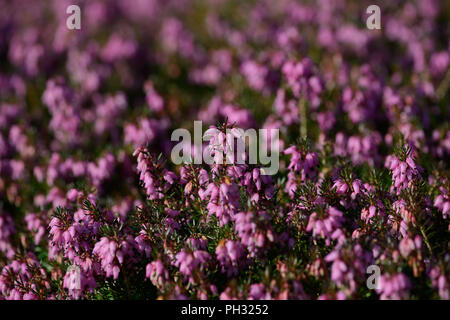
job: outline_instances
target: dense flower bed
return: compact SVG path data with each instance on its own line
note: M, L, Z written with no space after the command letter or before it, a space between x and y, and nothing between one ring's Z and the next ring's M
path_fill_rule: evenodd
M449 172L450 144L450 7L447 1L387 1L382 3L382 30L366 29L365 1L227 1L221 0L125 1L1 1L0 19L0 299L438 299L450 299L450 252L449 248L450 188ZM174 165L170 159L172 147L171 132L179 127L192 130L194 119L222 130L229 127L280 129L280 170L275 176L264 175L256 164ZM66 6L75 3L81 6L81 31L66 28ZM369 265L379 267L381 272L376 289L367 285Z

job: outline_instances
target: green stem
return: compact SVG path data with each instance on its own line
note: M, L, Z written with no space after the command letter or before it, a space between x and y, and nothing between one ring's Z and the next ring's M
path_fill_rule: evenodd
M420 230L422 235L424 239L424 241L430 253L431 256L432 254L432 250L431 246L429 242L429 240L425 232L424 231L422 226L420 226Z
M305 137L307 136L307 119L306 102L303 100L305 99L300 99L299 103L300 121L300 136L304 138Z

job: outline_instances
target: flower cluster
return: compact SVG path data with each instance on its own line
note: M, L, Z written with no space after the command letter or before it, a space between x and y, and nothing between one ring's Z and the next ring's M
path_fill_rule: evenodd
M74 0L82 9L81 30L67 29L66 1L0 1L0 299L450 299L450 161L450 70L449 13L444 0L385 1L382 5L382 30L368 30L362 21L366 6L357 1L228 1L206 0L128 1ZM199 119L209 143L186 142L193 155L211 156L216 162L174 164L171 160L175 144L172 133L181 127L195 133ZM279 171L270 176L260 147L256 163L249 161L252 146L240 129L267 129L269 142L279 145ZM227 151L236 150L229 140L246 146L238 161L225 161ZM368 284L371 270L379 270L375 288Z

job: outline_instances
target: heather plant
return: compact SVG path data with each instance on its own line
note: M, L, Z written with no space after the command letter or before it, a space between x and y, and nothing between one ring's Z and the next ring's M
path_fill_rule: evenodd
M450 4L436 0L392 1L381 5L381 28L366 28L367 1L228 1L214 0L124 1L29 1L0 1L0 264L0 299L434 299L450 299L450 161ZM247 142L240 161L171 161L175 143L170 136L180 128L193 133L197 122L210 140L181 146L194 158L205 153L216 160L230 147L226 137L241 139L243 130L266 130L268 153L256 157L277 160L278 170L270 175L264 169L268 163L247 160L253 156ZM80 28L66 28L67 6L77 4L81 10ZM381 272L372 287L367 281L374 267Z

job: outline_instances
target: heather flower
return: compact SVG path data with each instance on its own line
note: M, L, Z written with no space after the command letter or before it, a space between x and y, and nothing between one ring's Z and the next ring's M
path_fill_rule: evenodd
M250 86L254 89L259 91L263 91L265 84L265 79L268 73L268 71L266 67L254 61L246 61L242 64L241 69L242 73L246 78Z
M344 195L350 192L350 196L352 200L355 200L358 194L362 193L363 186L361 180L357 179L354 180L350 183L345 181L341 179L337 179L332 188L335 188L337 194Z
M298 123L299 119L299 109L295 101L296 100L288 100L287 102L285 96L286 94L284 89L278 89L274 103L274 108L278 115L281 119L284 124L289 125L296 123Z
M275 242L276 238L275 234L267 223L269 220L269 215L265 212L259 212L255 213L251 212L239 212L235 217L235 223L234 228L236 231L242 244L247 247L250 257L254 257L260 253L266 247L270 244Z
M218 218L220 223L222 226L229 223L234 217L238 210L240 206L239 201L239 191L237 185L234 183L229 183L225 182L218 186L214 183L210 183L204 191L202 190L199 191L199 195L202 200L208 200L207 208L210 215L214 215Z
M48 107L50 112L52 115L52 119L50 123L50 127L53 131L58 141L62 144L76 145L78 142L77 140L79 136L78 131L81 125L81 120L79 114L80 110L74 94L65 84L60 78L47 81L47 86L42 98L43 102Z
M358 243L353 247L337 246L332 252L325 257L325 261L332 262L331 271L331 279L338 287L345 296L350 297L357 291L357 284L361 279L365 279L366 268L370 263L372 259L371 253L364 250Z
M399 217L389 216L388 221L391 224L393 229L398 232L403 236L407 235L408 228L408 224L416 221L411 211L407 206L404 200L402 199L394 202L393 204L393 208Z
M169 53L178 52L183 56L187 58L194 55L195 49L193 41L191 34L184 29L182 23L178 19L172 18L164 20L161 30L160 36L162 40L162 44L164 49Z
M284 154L289 154L291 156L288 168L290 171L288 175L288 181L286 185L285 191L289 193L292 199L297 188L297 179L299 173L301 181L305 181L307 179L314 179L317 173L316 168L319 162L317 154L314 152L305 153L300 150L295 146L291 146L284 150Z
M434 130L432 135L432 139L435 144L437 144L437 146L436 147L432 149L432 152L436 154L440 157L450 156L450 130L447 131L442 133L438 130Z
M58 254L62 251L65 256L71 257L75 256L75 248L81 243L77 243L79 231L79 227L77 224L73 224L73 216L66 212L59 215L55 215L51 220L49 224L50 229L49 232L50 243L49 248L49 259L56 259Z
M191 249L196 250L206 250L208 246L208 241L206 238L202 238L198 239L192 237L187 239L186 243Z
M242 294L241 294L238 296L237 297L238 292L234 291L233 290L231 287L227 287L220 295L220 300L235 300L242 299Z
M63 288L67 289L69 297L73 299L79 299L83 296L84 292L88 291L92 292L92 290L98 286L92 274L92 272L86 273L80 270L78 266L75 267L69 267L64 277L63 284Z
M0 271L0 292L5 299L10 300L32 300L45 298L50 288L50 283L45 271L41 266L35 255L31 253L28 253L10 262ZM40 292L40 297L36 297L36 292Z
M312 230L313 237L321 237L326 239L326 243L329 244L331 239L336 239L340 242L345 240L345 236L342 231L341 226L344 220L342 212L335 208L330 206L322 214L317 212L313 212L309 217L308 224L305 231L311 232Z
M441 299L445 300L449 300L450 298L450 282L448 278L448 273L445 272L442 267L436 266L430 270L430 276L431 282L433 287L438 288L438 292ZM446 255L444 259L448 259L448 255Z
M115 0L112 7L101 1L83 1L82 33L69 30L64 22L67 18L65 2L51 0L47 6L0 0L0 54L2 58L0 81L0 299L250 299L449 299L448 241L447 234L450 201L448 181L450 142L448 115L450 48L444 33L449 16L442 1L418 1L383 8L383 32L374 32L354 23L362 8L332 1L226 2L212 4L205 0L165 1L137 1L132 7L124 0ZM249 153L232 162L225 155L243 135L240 129L269 129L268 139L284 151L277 174L267 176L258 164L249 164ZM175 165L170 159L172 149L171 132L178 128L190 129L193 120L199 119L208 126L204 145L183 141L196 157L207 150L217 163ZM377 291L367 288L368 266L377 265L383 270Z
M6 212L1 212L0 210L0 251L4 254L9 258L11 259L14 255L15 251L11 244L10 239L10 237L14 234L15 230L13 221L10 215Z
M416 250L420 252L420 251L422 247L422 241L420 237L421 236L416 236L414 239L406 237L405 237L400 241L399 248L400 254L405 258L407 258L412 252Z
M164 196L163 192L167 191L170 187L177 180L177 176L173 172L166 170L162 168L160 163L156 163L146 149L142 148L138 148L133 154L134 156L138 155L138 164L137 169L140 175L140 179L143 183L147 195L151 200L160 199ZM162 172L162 176L158 176L161 174Z
M239 269L244 265L245 261L245 250L241 243L237 241L227 240L227 241L219 243L215 251L218 260L221 266L222 273L226 273L228 277L239 275L238 274Z
M319 126L321 130L326 131L330 130L334 126L336 119L335 121L335 116L329 111L325 111L327 112L319 112L317 115L317 119Z
M104 156L99 158L96 163L91 163L93 162L88 163L87 168L87 173L92 181L93 185L99 187L102 182L108 178L109 178L114 168L115 162L114 156L109 153Z
M103 98L97 98L96 104L95 115L95 132L100 135L109 131L112 137L117 136L117 126L114 124L127 108L127 103L126 98L123 92L119 92L114 95L110 95Z
M143 253L144 253L147 258L150 257L150 254L152 250L151 241L147 233L147 231L145 227L141 230L140 230L139 234L135 239L137 250Z
M164 106L164 102L162 98L156 91L152 82L148 81L150 82L145 83L146 100L148 105L150 109L151 110L155 112L159 112L163 110Z
M262 174L261 169L259 168L254 168L247 171L245 167L241 168L236 166L234 167L230 167L228 171L230 176L233 176L237 179L239 179L241 184L246 187L246 191L250 195L250 200L253 202L257 202L263 199L269 200L273 197L274 193L274 185L271 176Z
M448 67L450 64L450 58L449 53L445 51L441 51L441 52L434 53L431 57L430 62L430 67L431 73L437 76L442 75L447 69L448 71Z
M113 62L117 60L126 59L134 55L136 49L136 45L133 39L124 39L114 33L109 39L105 46L102 48L101 56L105 61L109 62Z
M336 136L334 146L334 153L338 156L351 158L352 163L357 164L370 163L368 164L373 165L378 164L381 160L380 156L377 151L379 146L381 142L381 136L376 132L372 133L362 136L353 136L347 137L344 133L340 132Z
M137 148L146 144L150 144L155 142L156 138L163 135L164 130L166 130L169 124L168 120L162 120L158 121L154 119L141 118L138 124L131 123L124 125L124 140L125 144L130 144Z
M264 284L252 284L250 288L249 296L248 299L251 300L271 300L271 295L269 291L266 288Z
M134 255L133 250L135 247L135 241L131 236L127 236L126 238L120 241L116 241L108 238L109 237L102 237L99 242L96 243L93 250L93 254L97 255L101 261L101 265L102 269L106 272L106 277L111 277L111 276L115 279L117 279L119 275L121 267L126 263L130 263L134 259Z
M10 128L9 135L9 144L15 148L23 158L27 158L31 157L34 153L35 151L34 147L30 144L27 137L24 133L21 127L17 126L18 125L14 125Z
M318 106L321 100L320 95L323 89L323 84L321 79L315 72L313 63L309 58L305 58L299 62L289 61L285 62L282 68L282 72L286 79L288 85L291 89L295 97L298 98L302 97L308 101L313 109L317 109Z
M362 219L366 224L373 223L375 217L380 217L384 216L384 213L382 209L382 204L380 203L377 205L379 206L371 205L367 208L363 208L361 212L361 221Z
M244 129L253 128L256 126L254 117L250 111L235 105L230 104L226 104L220 97L216 96L211 99L206 109L199 111L198 118L206 123L211 124L227 119L229 124L234 124L238 127Z
M46 227L44 223L39 217L37 214L33 213L29 213L24 218L27 223L27 229L34 233L34 241L36 245L39 244L46 231Z
M165 287L169 280L169 273L167 269L161 260L157 260L153 261L146 266L146 277L150 279L153 284L157 287L161 289Z
M193 82L200 84L211 85L217 85L221 78L221 73L219 68L218 67L211 64L207 64L207 65L200 69L193 70L190 74L190 78L191 78Z
M182 275L183 275L187 278L190 283L195 283L199 280L196 277L196 273L201 271L205 269L211 257L207 251L201 250L194 250L193 252L189 252L183 249L178 253L176 254L174 264L177 268L178 267Z

